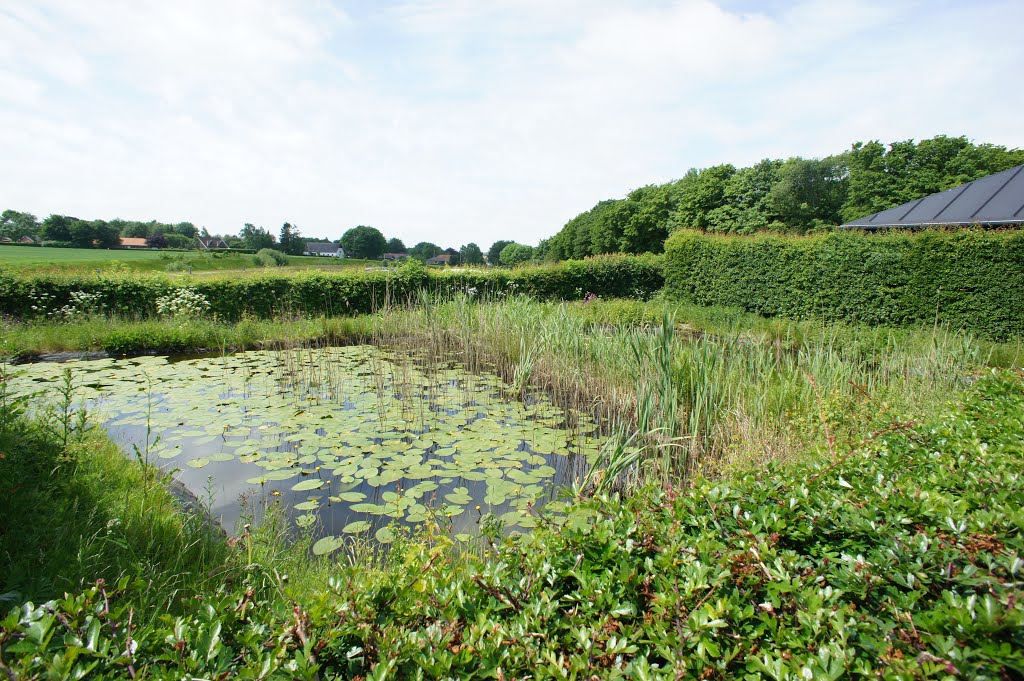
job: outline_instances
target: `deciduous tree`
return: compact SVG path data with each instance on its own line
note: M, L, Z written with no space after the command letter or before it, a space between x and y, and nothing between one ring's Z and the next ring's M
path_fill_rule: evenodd
M384 254L388 242L379 230L370 226L360 225L346 231L341 237L340 244L348 257L371 259L378 259Z

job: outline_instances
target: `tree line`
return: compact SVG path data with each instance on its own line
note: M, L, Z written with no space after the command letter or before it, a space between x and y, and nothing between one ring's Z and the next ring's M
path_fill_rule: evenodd
M120 219L106 220L85 220L73 216L53 214L41 221L33 214L9 209L0 214L0 236L16 239L27 236L37 240L52 242L56 244L84 248L111 248L119 246L121 237L146 238L148 242L156 237L153 247L191 247L200 230L191 222L163 223L154 220L146 222Z
M85 248L117 248L121 238L143 238L150 248L191 248L196 246L196 236L220 239L230 248L258 251L269 248L290 255L303 255L307 242L328 242L340 245L348 257L380 260L386 253L403 254L424 262L433 257L446 254L450 265L515 264L529 259L534 249L509 241L496 241L486 253L476 243L470 242L456 249L451 247L443 248L431 242L420 242L409 248L397 237L386 238L379 229L362 224L347 230L340 239L304 237L296 225L286 221L276 234L261 226L246 222L238 234L214 234L189 222L169 223L120 219L106 220L84 220L73 216L53 214L41 221L33 214L9 209L0 214L0 236L16 240L26 236L52 245ZM506 258L502 257L503 249L513 246Z
M613 252L663 252L666 237L676 229L689 228L718 233L747 234L764 231L803 233L829 229L844 222L905 203L1024 163L1024 150L988 144L974 144L965 137L939 136L917 142L910 140L884 144L879 141L854 143L848 151L821 159L765 159L749 167L739 168L726 164L688 171L680 180L633 189L625 198L605 200L567 222L556 235L541 242L530 257L535 260L559 260Z

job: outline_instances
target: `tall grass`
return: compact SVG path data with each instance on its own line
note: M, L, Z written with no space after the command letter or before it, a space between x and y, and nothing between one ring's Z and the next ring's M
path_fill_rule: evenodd
M231 568L231 553L219 530L200 514L182 513L180 504L159 480L157 471L130 459L79 411L73 422L61 418L70 395L57 397L56 409L43 409L31 416L13 408L5 413L0 431L0 590L6 600L55 597L101 579L112 585L123 578L148 583L137 606L140 613L177 612L189 597L223 581L225 571Z
M463 293L438 299L424 292L412 301L389 299L375 314L344 318L244 320L239 323L93 320L64 324L13 324L0 336L0 346L41 350L97 348L125 352L141 349L182 352L195 349L307 348L322 344L362 342L413 350L425 363L456 359L472 370L486 368L499 372L522 398L531 387L548 391L564 408L592 413L612 431L639 432L647 449L639 475L675 484L697 474L710 474L731 462L754 463L785 459L806 450L812 441L826 441L831 448L853 445L854 434L896 412L923 411L963 387L970 374L986 366L1019 367L1024 361L1024 342L990 343L944 327L893 329L764 318L732 308L703 308L666 301L594 301L586 303L537 303L516 295L483 302ZM292 367L307 382L331 381L330 368L313 366L309 356ZM400 362L387 371L402 371ZM399 385L403 376L390 376Z
M585 410L606 421L641 433L648 448L642 476L676 484L696 474L710 474L731 462L760 463L790 458L818 440L832 448L849 445L870 423L883 423L894 412L921 412L964 387L971 373L992 362L1020 364L1020 344L986 344L943 327L890 331L856 327L767 320L723 310L704 320L683 317L693 309L663 302L629 306L623 322L623 303L541 304L518 298L481 305L462 295L451 299L381 313L374 336L380 341L426 348L437 354L456 352L470 368L485 365L498 369L518 390L525 382L546 389L568 408Z

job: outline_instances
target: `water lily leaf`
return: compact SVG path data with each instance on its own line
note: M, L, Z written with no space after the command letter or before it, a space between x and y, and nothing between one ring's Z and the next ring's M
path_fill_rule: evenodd
M395 532L390 526L378 529L375 534L376 541L382 544L389 544L393 542L395 538Z
M322 538L315 542L312 548L313 555L321 556L329 554L344 546L344 539L340 537L330 535Z
M210 459L205 457L198 457L190 459L185 463L190 467L200 469L198 468L203 468L210 463Z
M371 527L371 523L367 521L357 521L347 524L342 530L343 533L348 534L358 534L366 531Z
M324 482L322 479L316 478L313 478L304 480L292 486L291 490L297 492L318 489L323 486Z
M359 492L344 492L337 495L337 497L340 501L351 502L349 503L360 502L366 498L366 494Z

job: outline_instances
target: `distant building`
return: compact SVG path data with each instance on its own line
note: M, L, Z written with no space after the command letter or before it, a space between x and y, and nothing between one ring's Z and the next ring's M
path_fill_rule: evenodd
M382 257L384 261L396 261L406 259L410 256L408 255L410 254L402 252L403 253L384 253Z
M452 256L451 254L441 254L434 257L427 259L426 262L427 265L449 265L451 260Z
M120 247L128 249L143 249L149 247L146 242L146 238L142 238L120 237Z
M19 243L37 243L35 239L33 237L29 236L22 236L16 241Z
M2 236L0 236L0 243L12 243L13 241L10 237Z
M225 249L229 248L228 244L222 239L214 237L196 237L197 242L200 249L208 250L215 249Z
M945 226L970 226L1003 227L1024 225L1024 165L1019 165L1001 172L867 216L842 224L841 229L915 228Z
M345 251L337 244L329 242L306 242L304 248L303 254L307 256L323 256L345 258Z

